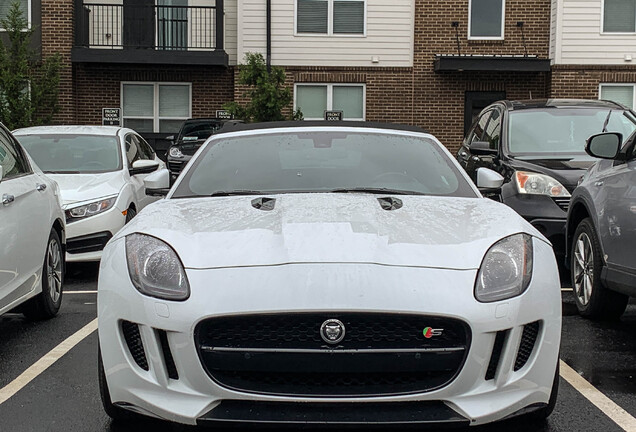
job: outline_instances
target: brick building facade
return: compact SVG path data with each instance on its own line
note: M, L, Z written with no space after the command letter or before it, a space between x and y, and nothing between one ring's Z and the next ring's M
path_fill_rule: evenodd
M555 53L555 4L562 0L501 0L502 25L496 37L482 37L473 35L478 25L478 0L406 0L388 6L372 0L360 0L366 9L364 32L360 37L304 37L300 28L301 17L291 12L299 0L273 0L273 16L272 63L286 68L288 85L298 94L300 85L329 86L329 99L337 97L331 86L362 85L364 94L363 120L414 124L429 130L453 151L458 148L466 129L476 112L497 98L521 99L553 97L599 97L599 82L636 82L636 68L624 65L599 65L589 66L554 64L552 71L544 65ZM95 22L93 17L114 15L82 0L41 0L42 55L60 51L64 61L60 92L61 111L55 118L56 123L100 124L102 107L123 107L122 83L172 83L189 84L191 91L189 117L214 116L225 102L241 98L243 89L236 85L236 64L245 52L265 52L264 15L256 24L241 16L264 3L254 0L217 0L188 13L216 13L218 4L226 16L219 46L206 46L201 49L144 47L133 51L126 46L126 23L117 22L110 27ZM396 8L395 27L378 25L388 14L386 7ZM156 138L170 134L168 130L158 130L159 119L146 134ZM374 48L389 40L394 32L398 41L388 49ZM157 36L159 31L153 27L153 44L173 35ZM189 34L187 43L192 44L195 37ZM154 6L156 16L164 14ZM197 5L209 3L201 0Z

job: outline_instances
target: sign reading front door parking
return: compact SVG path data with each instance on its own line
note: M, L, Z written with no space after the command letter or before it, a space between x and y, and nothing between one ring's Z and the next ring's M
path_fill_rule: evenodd
M343 111L325 111L325 120L328 121L341 121L343 118Z
M107 126L121 126L120 113L120 108L102 108L102 125Z
M228 120L233 119L233 116L228 111L224 110L216 110L216 118L221 119Z

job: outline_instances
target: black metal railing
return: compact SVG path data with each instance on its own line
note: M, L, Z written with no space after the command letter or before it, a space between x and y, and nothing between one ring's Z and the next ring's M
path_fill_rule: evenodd
M118 49L143 48L162 50L222 50L224 41L223 16L223 0L216 0L215 6L176 6L133 4L129 1L119 5L96 3L88 3L81 0L76 0L75 5L76 32L75 43L77 47Z

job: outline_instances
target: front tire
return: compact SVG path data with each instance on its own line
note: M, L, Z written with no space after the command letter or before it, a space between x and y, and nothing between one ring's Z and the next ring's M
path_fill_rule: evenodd
M132 207L129 207L126 213L126 217L125 222L126 224L130 222L136 215L137 213L134 207L130 206Z
M574 293L575 302L580 315L588 318L612 320L620 318L626 308L629 297L623 294L612 291L603 286L601 279L601 273L603 265L602 249L592 221L589 217L580 222L575 232L571 250L571 276Z
M42 271L42 292L35 297L26 302L22 308L22 312L28 320L40 320L49 319L55 316L59 311L62 301L64 274L64 254L58 233L53 229L50 234L47 244Z

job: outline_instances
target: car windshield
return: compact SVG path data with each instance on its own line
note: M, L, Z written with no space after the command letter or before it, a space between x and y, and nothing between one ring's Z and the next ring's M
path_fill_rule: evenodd
M196 123L185 123L181 132L180 140L185 142L195 140L202 139L206 139L221 127L223 123L217 122L205 122L203 123L200 122Z
M318 192L355 192L419 194L448 196L475 197L476 193L436 142L423 137L382 133L327 131L311 131L296 133L266 133L221 139L211 142L197 158L174 192L174 198L231 194L256 194Z
M636 129L636 120L630 112L621 109L597 108L550 108L542 110L524 110L510 113L508 135L509 151L514 155L551 155L556 157L566 155L585 154L585 145L588 138L603 131L605 124L607 132L620 132L626 140Z
M97 173L115 171L122 168L118 138L114 136L107 136L64 134L45 134L41 135L17 135L16 137L41 169L46 173Z

